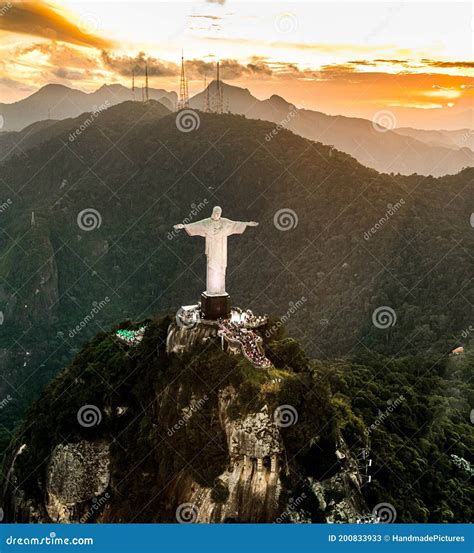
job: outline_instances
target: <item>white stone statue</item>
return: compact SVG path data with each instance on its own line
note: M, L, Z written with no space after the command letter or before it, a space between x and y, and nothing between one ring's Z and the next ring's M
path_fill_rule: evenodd
M234 234L242 234L245 230L247 226L257 226L258 222L244 222L234 221L221 217L222 209L217 205L213 210L211 217L200 221L188 224L180 224L174 225L174 229L185 229L188 235L205 237L205 251L207 258L207 273L206 294L209 296L221 296L226 295L225 284L225 276L227 264L227 237Z

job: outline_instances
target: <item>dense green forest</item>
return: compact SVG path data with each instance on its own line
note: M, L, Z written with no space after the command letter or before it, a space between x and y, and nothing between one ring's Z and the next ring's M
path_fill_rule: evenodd
M286 324L311 356L323 359L352 355L367 348L385 355L446 355L453 347L464 344L471 319L472 293L469 249L473 239L468 201L474 170L440 178L378 174L331 147L309 141L282 129L268 141L274 124L233 115L199 114L200 128L185 134L176 127L176 116L155 101L145 104L126 102L101 113L81 134L74 134L89 114L59 122L34 135L23 154L17 154L0 164L0 191L3 198L11 200L2 211L0 282L2 397L11 397L0 416L7 433L44 386L95 333L125 318L138 319L195 302L204 287L205 268L202 242L172 231L172 225L185 220L206 217L217 203L231 219L258 220L261 226L229 240L228 286L234 305L284 317L290 311ZM396 313L396 324L382 330L373 324L372 313L381 306L389 306ZM77 224L80 212L95 208L101 217L95 228L86 231ZM277 212L290 209L295 216L292 228L283 231L274 223ZM291 310L299 302L305 303L301 309Z
M355 459L367 446L373 463L368 472L373 478L362 489L369 508L386 501L395 506L398 522L467 522L471 520L473 489L468 468L457 466L453 455L472 464L473 438L469 414L474 389L468 384L473 356L445 359L421 357L388 358L369 352L350 362L342 360L310 362L296 340L280 334L265 340L265 348L274 365L272 369L255 369L245 359L223 353L217 341L201 346L181 357L165 354L165 340L170 318L149 321L144 341L137 348L126 348L115 339L113 332L98 334L47 388L42 398L31 407L11 453L24 442L28 447L17 460L17 476L28 499L41 502L43 496L45 461L56 444L84 439L112 439L111 520L166 521L168 516L166 486L180 470L188 470L201 485L212 487L227 463L227 445L215 415L219 391L230 384L238 390L238 400L233 409L235 417L241 417L265 404L272 408L284 404L292 405L299 414L297 423L281 430L286 452L286 467L282 480L287 495L306 492L305 501L301 507L313 522L322 522L319 500L308 491L307 477L324 480L340 470L340 461L335 455L337 436L341 432ZM186 432L168 433L191 397L209 398L187 423ZM79 407L88 404L96 405L105 416L100 425L87 428L74 424ZM125 415L117 416L117 405L126 410ZM365 462L360 460L360 471L365 472ZM214 494L226 492L217 487Z
M281 130L266 141L275 125L238 116L199 113L200 128L188 133L179 132L175 115L156 102L146 104L126 102L101 113L85 131L69 139L88 115L47 126L20 154L0 163L1 223L0 248L0 369L1 373L0 446L4 450L14 435L15 424L35 421L35 435L29 434L39 455L67 433L67 419L78 402L106 402L108 382L129 373L134 362L141 378L124 389L138 406L153 376L140 354L124 356L120 348L105 352L110 342L109 328L121 319L137 320L175 311L180 305L194 303L204 288L205 264L201 239L171 232L173 224L209 216L213 205L221 205L231 220L258 220L261 226L229 240L228 288L234 305L282 318L297 342L274 341L269 354L279 371L291 367L287 390L303 409L304 387L309 381L327 401L323 410L315 406L313 425L329 416L357 447L369 437L374 459L373 483L364 490L369 504L388 500L398 507L400 521L462 521L471 517L466 470L454 463L451 454L471 462L472 436L468 410L474 403L468 379L472 373L472 228L469 221L474 169L440 178L377 173L337 150ZM75 400L58 399L63 385L85 368L96 376ZM253 399L261 378L239 364L238 372ZM146 416L126 434L141 436L136 448L149 447ZM388 327L374 325L373 313L383 306L395 314ZM99 212L92 230L79 225L79 213L90 208ZM215 353L198 370L212 372L214 364L238 364ZM404 397L386 420L367 431L388 404ZM23 421L24 411L64 367L68 367L48 388L46 394ZM282 231L275 216L283 209L291 215L290 228ZM291 474L308 471L305 459L298 457ZM450 349L463 344L466 354L449 358ZM302 437L287 435L288 449ZM81 350L97 332L102 333Z

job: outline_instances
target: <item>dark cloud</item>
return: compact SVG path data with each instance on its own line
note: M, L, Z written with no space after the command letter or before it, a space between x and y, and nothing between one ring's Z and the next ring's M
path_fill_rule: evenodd
M0 6L4 8L2 12L3 14L0 18L0 29L11 32L23 34L95 48L107 48L111 46L111 42L105 39L84 31L80 27L69 21L63 16L46 3L40 1L32 2L21 2L1 3Z
M442 68L474 68L474 62L468 61L452 61L454 62L441 61L426 59L422 59L421 62L426 65L433 67Z
M222 20L223 18L218 16L208 15L198 15L194 14L187 17L192 18L197 18L213 20Z
M148 67L148 74L150 77L155 76L164 77L175 76L179 75L179 68L176 64L157 59L153 57L147 57L144 52L139 52L135 57L125 55L119 56L115 56L107 51L103 51L101 57L104 67L109 70L113 71L120 75L130 77L134 71L136 75L144 74L146 63Z
M63 67L59 67L52 70L52 74L59 78L63 79L72 80L82 80L87 76L83 72L71 70Z

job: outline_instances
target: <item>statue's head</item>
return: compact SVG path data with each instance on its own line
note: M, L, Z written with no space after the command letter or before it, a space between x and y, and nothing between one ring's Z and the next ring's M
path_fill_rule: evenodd
M215 206L213 209L212 213L211 218L215 220L219 220L221 217L222 212L222 208L219 206Z

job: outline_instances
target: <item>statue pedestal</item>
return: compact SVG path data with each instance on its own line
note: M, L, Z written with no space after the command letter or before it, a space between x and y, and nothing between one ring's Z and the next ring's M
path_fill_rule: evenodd
M230 315L230 296L227 294L220 296L213 296L207 295L205 292L201 294L201 306L202 318L210 320L215 320L221 318L228 318Z

